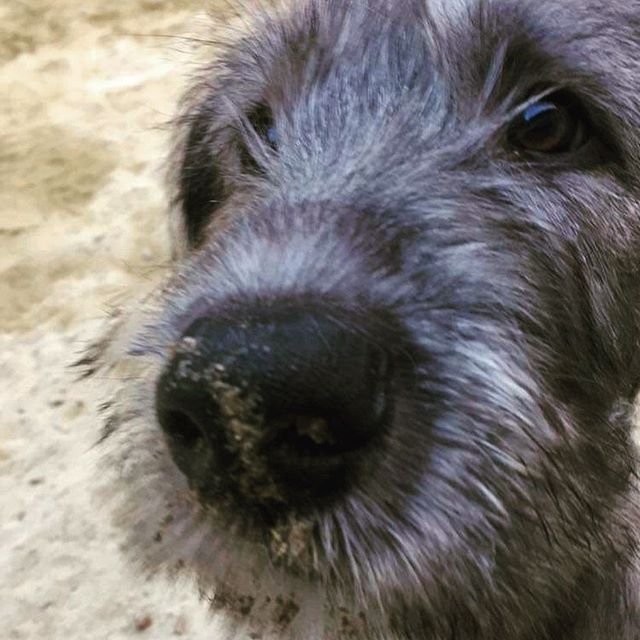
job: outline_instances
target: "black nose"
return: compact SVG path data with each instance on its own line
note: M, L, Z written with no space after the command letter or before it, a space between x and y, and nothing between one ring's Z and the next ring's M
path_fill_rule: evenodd
M184 335L157 386L157 413L176 464L199 490L209 494L231 489L252 500L287 502L292 494L333 489L345 481L351 464L384 432L390 413L390 367L386 351L358 332L326 314L295 309L266 311L235 323L207 317L196 320Z

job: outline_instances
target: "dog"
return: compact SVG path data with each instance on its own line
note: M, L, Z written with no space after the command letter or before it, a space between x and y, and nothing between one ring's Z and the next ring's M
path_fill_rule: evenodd
M114 514L126 531L126 550L147 569L194 575L206 600L225 616L228 638L415 640L637 640L640 636L637 559L639 517L633 410L640 374L640 3L636 0L297 0L286 5L247 10L244 27L198 75L181 108L172 160L174 262L163 285L134 309L123 311L82 361L87 373L116 369L117 387L103 409L107 418L101 440L117 501Z

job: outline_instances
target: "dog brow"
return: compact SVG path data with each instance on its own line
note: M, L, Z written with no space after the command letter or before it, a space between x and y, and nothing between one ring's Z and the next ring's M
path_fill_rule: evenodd
M607 36L586 21L583 25L578 19L573 28L560 28L556 7L550 12L548 4L534 5L487 0L482 2L467 3L464 13L444 28L438 20L427 17L425 25L431 45L440 49L440 58L444 60L444 71L451 85L461 84L474 86L485 101L485 108L489 109L510 100L523 100L537 89L556 87L567 88L583 93L606 91L607 83L605 78L600 79L590 65L585 64L585 60L601 47L601 41Z

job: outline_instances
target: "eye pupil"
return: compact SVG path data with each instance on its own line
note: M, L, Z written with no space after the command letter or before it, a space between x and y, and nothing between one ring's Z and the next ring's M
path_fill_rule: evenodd
M529 105L512 124L509 137L513 147L522 151L550 154L557 153L564 153L578 149L585 142L585 133L584 122L579 111L574 104L562 95L558 94Z

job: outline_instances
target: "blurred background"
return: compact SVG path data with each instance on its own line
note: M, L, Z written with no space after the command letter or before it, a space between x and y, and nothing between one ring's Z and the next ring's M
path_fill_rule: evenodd
M92 494L92 447L99 429L94 400L67 368L102 323L105 312L129 294L168 258L163 181L168 132L166 125L193 68L193 45L181 37L210 32L234 1L177 0L0 0L0 319L0 638L33 639L209 638L216 637L194 592L183 585L170 589L165 582L134 575L118 553L119 540L97 495Z

